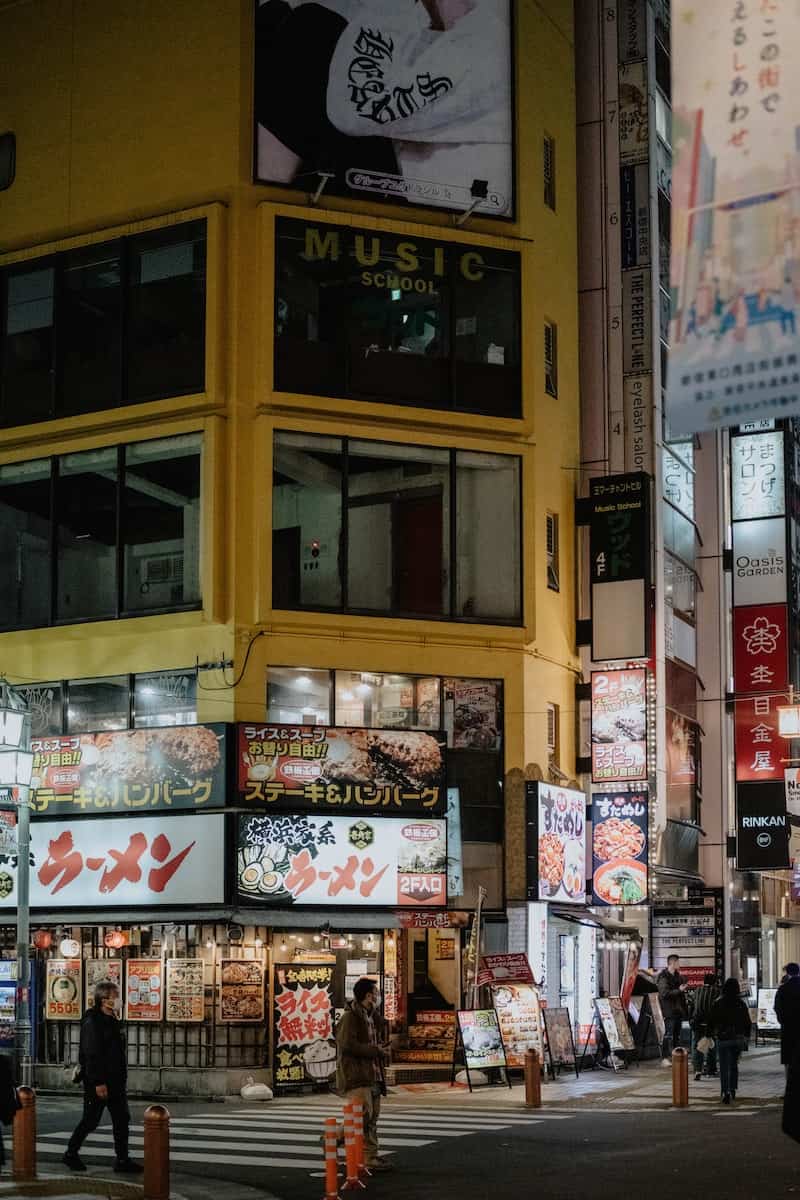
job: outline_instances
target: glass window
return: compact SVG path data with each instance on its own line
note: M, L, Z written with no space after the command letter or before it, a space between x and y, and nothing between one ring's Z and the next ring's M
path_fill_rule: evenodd
M402 674L357 672L336 670L335 719L337 725L378 728L436 729L440 728L440 680L436 677L417 676Z
M130 403L203 391L205 375L205 221L197 221L138 236L130 241L127 347L127 392Z
M348 450L348 605L350 609L420 616L442 616L449 610L449 451L369 442L351 441Z
M488 251L481 247L479 254L463 256L454 287L455 312L454 318L455 392L454 406L457 410L505 417L519 417L521 413L519 302L519 257L512 252Z
M21 424L41 420L53 414L53 327L55 272L52 266L37 265L9 272L5 278L5 321L3 355L3 418L5 424Z
M152 673L136 675L134 683L134 726L146 727L191 725L197 723L197 673L189 670Z
M342 482L344 463L341 439L279 432L274 435L273 506L273 608L339 608L342 603L340 564L342 528Z
M125 729L129 727L129 710L130 688L128 675L97 678L70 680L68 686L67 732L76 733Z
M301 668L269 667L267 675L267 721L285 724L319 725L326 726L332 724L330 699L331 675L330 671Z
M59 350L61 358L60 403L64 413L79 413L103 410L119 404L121 387L121 354L122 298L120 270L120 243L113 243L73 251L64 256L59 307Z
M665 596L667 603L671 604L673 608L694 621L695 615L696 585L696 576L692 570L670 554L665 552L664 566L665 582Z
M190 434L185 436L142 442L126 447L123 497L122 532L124 551L124 611L135 612L196 604L200 601L199 557L200 525L200 435Z
M0 467L0 629L45 625L50 620L51 578L50 556L51 532L50 459L43 459Z
M664 546L687 564L693 564L695 559L696 539L695 528L691 521L670 504L666 502L663 506L664 512Z
M67 455L59 458L56 503L57 537L57 569L56 620L61 621L110 618L117 616L116 542L117 538L117 448L107 448Z
M14 690L27 706L31 715L31 734L35 737L60 735L63 731L63 686L61 682L39 683L24 685L17 685Z
M460 791L462 836L464 842L483 842L502 843L504 835L504 820L501 755L497 752L472 750L460 750L450 749L447 755L447 787L457 787Z
M456 522L457 552L456 575L456 616L479 619L516 620L521 618L520 474L519 458L511 456L458 451L456 458Z

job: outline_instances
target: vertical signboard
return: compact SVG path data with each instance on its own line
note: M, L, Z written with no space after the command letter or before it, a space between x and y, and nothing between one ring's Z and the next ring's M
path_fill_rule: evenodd
M78 1020L81 1016L81 959L50 959L46 965L46 992L45 1013L47 1020Z
M336 1044L334 1036L334 1022L333 965L309 963L276 964L274 979L274 1055L273 1076L276 1092L308 1082L321 1084L330 1080L336 1071Z
M736 865L738 870L761 871L790 869L789 842L789 821L786 809L785 791L783 782L774 782L741 784L737 785L736 806Z
M647 780L647 753L646 668L634 668L591 673L591 717L592 781L610 783Z
M599 662L648 657L649 635L650 524L649 477L641 472L593 479L590 484L591 515L590 522L590 560L592 635L592 659Z
M586 799L583 792L530 780L526 783L527 867L527 895L529 899L581 904L585 902L586 820Z
M705 975L709 973L716 975L718 979L724 978L725 956L722 888L698 888L690 890L687 900L677 900L651 908L651 964L657 971L665 967L669 953L677 953L681 960L681 971L692 988L701 986Z
M594 793L592 800L592 856L593 862L592 903L599 906L639 905L648 901L648 793L644 791L616 793Z

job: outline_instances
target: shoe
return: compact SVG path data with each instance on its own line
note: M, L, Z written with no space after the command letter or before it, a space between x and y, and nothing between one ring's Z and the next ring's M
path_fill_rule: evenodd
M122 1160L116 1160L113 1168L116 1173L129 1174L134 1175L142 1173L143 1167L137 1162L129 1158Z
M702 1077L702 1076L701 1072L695 1072L695 1077L694 1075L695 1082L697 1082L701 1081Z
M672 1066L671 1059L667 1058L662 1058L661 1063L662 1067L668 1068Z
M372 1173L377 1173L393 1171L394 1167L391 1162L384 1158L379 1158L372 1162L366 1164L368 1170Z
M87 1165L81 1160L77 1153L65 1152L62 1157L62 1162L73 1171L80 1172L87 1172Z
M722 1097L722 1103L728 1105L731 1103L731 1093L724 1093Z

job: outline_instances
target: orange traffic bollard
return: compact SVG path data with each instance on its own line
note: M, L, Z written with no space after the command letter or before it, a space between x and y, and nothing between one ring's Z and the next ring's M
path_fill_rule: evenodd
M354 1125L354 1107L352 1101L344 1104L344 1130L346 1169L346 1180L342 1190L346 1191L359 1189L365 1186L359 1178L356 1157L355 1132Z
M339 1196L338 1185L338 1163L337 1158L338 1124L335 1117L330 1117L325 1119L324 1140L325 1178L325 1200L338 1200Z
M356 1101L353 1106L355 1147L357 1172L360 1179L369 1178L371 1173L365 1165L364 1136L364 1103Z
M688 1052L682 1048L678 1048L673 1051L672 1058L672 1075L673 1107L688 1107Z
M525 1107L541 1107L541 1066L538 1051L529 1049L525 1055L524 1071L525 1085Z
M148 1107L144 1114L144 1177L143 1200L169 1200L170 1190L169 1130L170 1114L166 1106L155 1104Z
M13 1180L20 1182L36 1180L36 1097L33 1089L23 1086L17 1089L17 1094L21 1107L15 1114L13 1124Z

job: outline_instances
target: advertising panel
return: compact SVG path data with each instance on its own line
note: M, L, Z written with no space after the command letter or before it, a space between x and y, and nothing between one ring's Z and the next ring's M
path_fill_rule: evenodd
M734 666L735 688L737 694L773 693L788 687L788 616L786 603L779 604L744 606L735 608L733 614Z
M498 984L508 982L517 982L534 985L533 974L526 954L520 953L502 953L482 956L480 960L480 967L476 980L476 986L480 987L486 984Z
M787 698L779 696L757 696L735 701L735 771L737 781L753 782L760 781L782 781L784 777L784 765L782 759L787 755L786 742L779 734L777 709Z
M31 803L34 816L61 817L74 814L112 813L119 814L131 809L139 814L160 810L220 808L225 805L225 724L144 729L32 738L33 768Z
M361 904L418 908L422 906L445 907L447 902L447 853L445 820L415 818L379 818L258 815L245 814L239 817L236 875L239 898L274 905L315 905L335 906Z
M647 779L647 756L646 669L633 669L591 672L591 712L592 782L642 781Z
M220 983L219 1020L227 1022L237 1022L264 1021L264 970L261 961L237 959L222 959L220 963Z
M643 945L642 941L632 941L628 947L620 992L620 997L623 1009L626 1013L629 1007L640 964Z
M655 993L649 993L646 997L654 1027L657 1041L659 1046L663 1046L664 1040L666 1036L666 1025L660 1001L660 997Z
M77 1020L82 1016L81 1001L81 959L48 959L46 965L46 984L45 1015L48 1020Z
M641 790L636 792L612 793L595 793L592 798L592 903L599 906L617 906L645 904L648 898L648 791Z
M733 593L735 606L781 603L786 601L788 581L786 549L786 523L784 517L779 517L734 522L732 527L733 551Z
M775 1011L775 1000L777 989L769 989L759 988L757 994L757 1024L759 1031L779 1031L781 1027Z
M732 505L732 521L783 516L786 510L785 483L784 432L766 430L731 437L730 445Z
M544 1028L546 1033L549 1056L553 1065L574 1063L576 1059L572 1027L569 1010L565 1007L546 1007L543 1011Z
M479 1070L506 1066L506 1058L498 1018L494 1009L487 1010L461 1010L456 1014L464 1052L467 1070Z
M454 1011L418 1011L415 1022L408 1026L408 1051L398 1051L398 1058L404 1061L425 1062L452 1063L456 1028L456 1017Z
M99 983L109 982L114 984L118 990L118 997L115 1009L118 1018L122 1018L123 998L123 959L98 959L86 959L85 973L84 1008L93 1006L95 990Z
M492 997L505 1050L507 1066L514 1068L524 1068L526 1051L533 1050L539 1054L540 1062L544 1061L542 1029L542 1013L537 990L528 984L507 983L492 987Z
M32 823L31 829L32 867L30 885L32 906L97 907L137 905L197 904L199 879L204 902L221 903L224 899L223 857L220 850L224 843L224 818L222 814L194 815L178 816L128 817ZM16 907L16 862L6 862L0 870L0 908Z
M495 750L500 747L502 723L499 710L500 706L501 684L493 680L479 679L445 679L443 683L445 708L445 723L451 734L451 745L457 749Z
M652 373L639 373L625 376L623 380L623 400L625 443L625 467L627 471L653 473L654 457Z
M646 5L645 0L620 0L617 10L618 32L618 55L620 63L626 63L647 57L647 36Z
M648 91L647 84L647 62L635 62L622 67L619 73L619 155L621 163L647 162L648 157L649 143Z
M528 904L528 957L534 977L534 982L543 994L547 995L548 963L547 945L548 923L548 907L546 903L535 902Z
M790 868L789 841L790 826L786 811L784 786L782 782L736 784L736 865L739 870L777 870Z
M166 966L166 1021L202 1022L204 1018L204 961L198 958L167 959Z
M628 373L642 373L652 366L653 322L651 300L651 285L652 273L650 268L641 267L622 272L623 348L623 372Z
M651 257L650 237L649 186L649 163L642 163L635 166L622 166L620 173L621 244L622 269L626 269L641 266L649 266Z
M325 0L323 4L276 5L258 0L255 7L255 179L259 182L294 186L306 193L320 183L334 194L459 211L475 209L480 216L510 217L514 216L511 26L511 0L487 0L479 5L456 4L446 20L434 20L430 4L389 5L382 0L366 0L354 7Z
M126 966L125 1016L126 1021L156 1022L161 1020L163 995L163 960L159 958L149 959L128 959Z
M414 814L443 815L447 804L444 760L446 741L444 733L335 728L316 726L260 726L244 724L238 726L239 795L242 803L297 810L322 811L365 810L390 814Z
M595 1005L605 1035L613 1052L624 1050L634 1051L635 1046L623 1005L620 997L596 998Z
M784 783L786 810L788 815L796 818L800 818L800 769L795 767L784 769Z
M529 780L526 784L527 863L527 899L580 904L585 902L586 824L586 799L583 792Z
M332 1079L336 1070L336 1044L334 1036L334 994L333 987L334 965L304 963L300 964L276 964L274 970L274 1048L273 1079L276 1092L303 1083L322 1084Z
M724 978L725 964L722 888L704 888L691 891L686 901L674 901L651 908L651 963L658 972L665 967L668 955L678 953L681 961L680 969L691 988L701 986L705 975L711 973L720 979Z
M640 472L592 479L590 483L591 516L590 521L591 614L592 620L592 657L595 662L646 657L649 634L648 584L650 571L650 554L649 477Z

